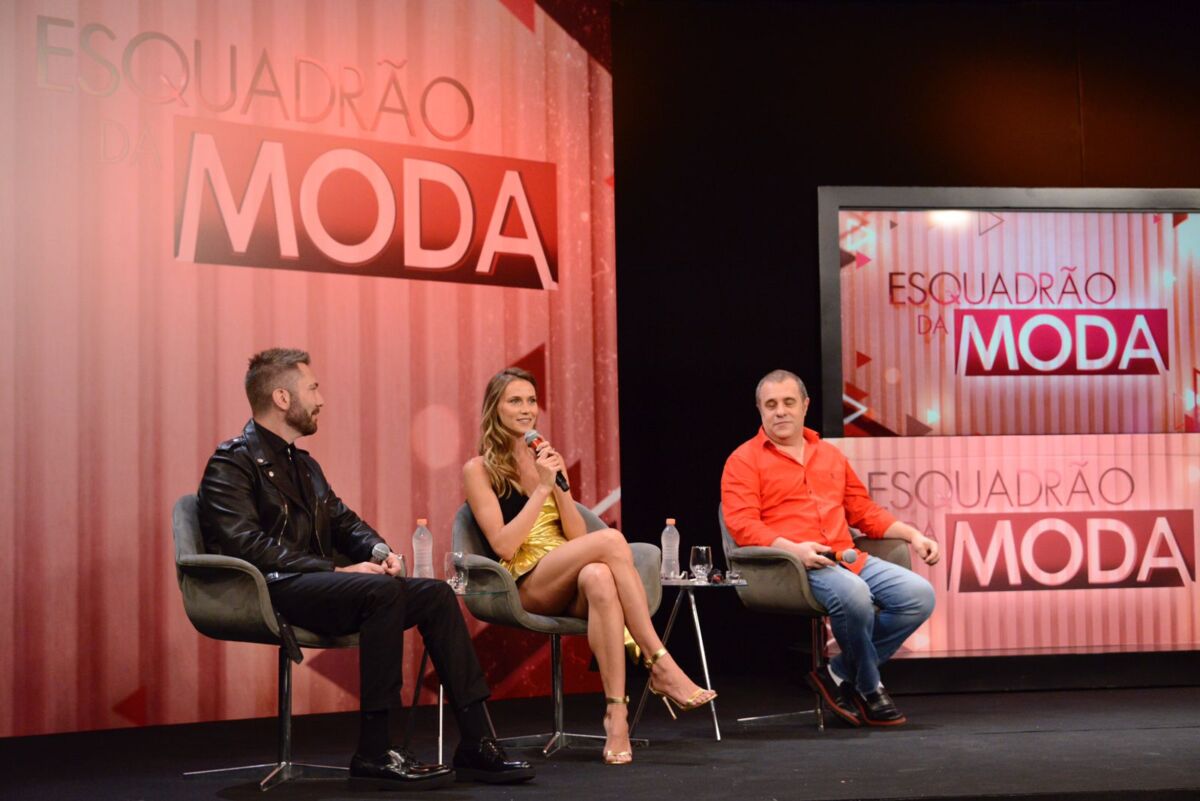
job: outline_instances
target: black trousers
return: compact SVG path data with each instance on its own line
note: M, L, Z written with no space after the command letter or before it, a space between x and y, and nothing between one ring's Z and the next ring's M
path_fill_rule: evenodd
M405 629L417 626L442 683L446 688L453 708L457 710L488 697L489 691L454 593L444 581L420 578L400 578L384 575L337 572L306 573L268 584L273 605L289 623L325 635L360 634L360 704L363 712L394 708L401 704L403 637Z

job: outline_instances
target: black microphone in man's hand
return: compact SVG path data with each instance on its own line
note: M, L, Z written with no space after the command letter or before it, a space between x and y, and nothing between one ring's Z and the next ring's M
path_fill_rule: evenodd
M526 433L524 439L526 444L533 450L536 456L537 449L542 443L546 442L534 428ZM568 481L565 475L562 471L558 471L555 477L555 481L559 489L565 492L570 492L570 487Z

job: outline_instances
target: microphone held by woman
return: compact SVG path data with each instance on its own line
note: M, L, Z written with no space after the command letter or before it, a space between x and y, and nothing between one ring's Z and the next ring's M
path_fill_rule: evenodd
M524 440L527 446L529 446L536 456L537 451L539 446L546 441L535 428L527 432L524 436ZM559 489L565 492L570 492L570 486L566 477L562 471L557 471L555 478L555 482Z

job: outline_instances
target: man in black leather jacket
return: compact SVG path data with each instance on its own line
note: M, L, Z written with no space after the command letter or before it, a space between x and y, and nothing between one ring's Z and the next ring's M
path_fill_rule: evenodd
M335 495L317 462L306 451L294 448L294 439L315 433L323 402L307 352L274 348L251 357L245 386L253 414L241 435L221 444L209 460L198 492L201 526L207 550L246 559L264 573L274 608L290 623L327 635L360 634L361 718L359 744L351 763L351 781L365 787L415 789L437 787L453 779L498 782L524 781L534 775L529 763L510 761L489 733L483 703L489 692L454 595L444 581L400 577L402 566L393 553L381 562L372 560L373 548L385 541ZM390 748L391 710L399 706L404 629L417 625L442 682L446 686L462 738L453 758L454 766L422 764L408 753ZM351 564L338 566L334 555L340 555Z

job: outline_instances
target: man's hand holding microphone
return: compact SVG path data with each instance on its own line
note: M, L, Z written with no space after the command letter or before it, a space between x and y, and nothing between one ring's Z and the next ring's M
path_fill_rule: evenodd
M390 548L386 543L380 542L373 547L370 561L357 563L343 567L336 567L334 572L346 572L390 575L394 577L402 577L405 571L403 556L392 552Z

